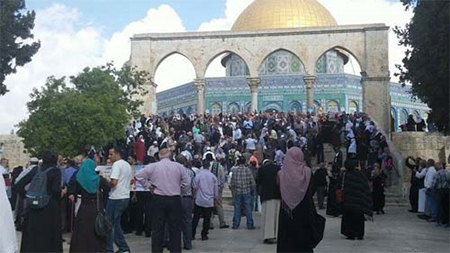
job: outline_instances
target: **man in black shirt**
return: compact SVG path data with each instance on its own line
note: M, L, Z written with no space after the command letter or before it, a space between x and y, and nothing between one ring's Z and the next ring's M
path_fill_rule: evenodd
M327 176L327 170L324 163L322 163L319 169L314 173L313 180L314 186L317 193L318 202L319 206L319 209L324 209L324 198L326 190L327 184L326 178Z

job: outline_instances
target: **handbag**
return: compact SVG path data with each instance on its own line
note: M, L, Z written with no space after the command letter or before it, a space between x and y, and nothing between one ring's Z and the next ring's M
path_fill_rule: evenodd
M341 185L341 189L340 187L337 191L336 189L336 199L338 203L342 203L344 199L344 190L345 174L347 173L344 173Z
M324 236L324 234L326 219L322 216L318 214L316 208L315 210L314 202L312 202L310 206L311 206L311 221L312 226L311 233L311 244L312 248L315 248L322 240Z
M99 191L97 191L96 205L97 209L97 215L95 221L95 231L96 235L104 239L108 238L111 232L112 228L112 223L109 217L105 215L104 209L100 207L99 195Z

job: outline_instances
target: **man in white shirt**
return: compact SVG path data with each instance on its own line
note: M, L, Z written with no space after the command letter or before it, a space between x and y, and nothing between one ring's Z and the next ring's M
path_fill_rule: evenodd
M8 174L8 169L7 171L8 164L8 160L5 158L1 158L0 161L0 174Z
M147 153L148 156L151 157L155 157L155 154L159 152L158 142L156 141L154 141L152 146L149 147Z
M437 218L438 212L436 203L437 201L437 193L435 189L433 189L433 178L434 178L436 174L436 170L434 166L436 162L432 159L428 159L428 168L425 176L424 185L426 189L426 209L428 209L432 218L428 221L434 222L436 221L438 217Z
M111 170L110 181L111 190L109 194L109 199L106 208L106 213L112 221L113 229L107 241L107 252L113 252L113 241L119 249L119 252L130 252L130 249L124 237L121 225L121 218L122 214L129 205L130 195L131 181L134 177L132 169L128 163L122 159L121 149L117 147L109 150L109 159L114 162Z

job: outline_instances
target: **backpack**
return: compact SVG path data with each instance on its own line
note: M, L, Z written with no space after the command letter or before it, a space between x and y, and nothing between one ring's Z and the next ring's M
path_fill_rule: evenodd
M37 209L41 209L47 206L49 202L50 198L47 188L47 172L53 169L52 167L50 170L44 171L39 166L37 174L33 177L26 195L26 200L28 208Z

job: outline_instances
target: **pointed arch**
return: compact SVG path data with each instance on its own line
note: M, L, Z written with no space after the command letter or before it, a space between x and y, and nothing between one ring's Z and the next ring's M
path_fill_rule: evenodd
M267 75L288 74L302 74L306 73L305 65L301 59L297 54L290 50L283 48L278 49L274 50L267 54L259 65L258 72L259 76Z
M250 72L248 62L240 53L236 53L236 51L227 49L225 50L218 51L212 53L211 56L206 56L205 59L208 59L207 60L201 68L201 69L203 76L206 76L206 74L211 65L214 61L215 60L222 55L221 64L225 69L225 73L228 77L228 75L233 76L249 76ZM235 71L236 74L229 73L227 68L231 68L229 67L239 67L239 72ZM229 60L235 60L237 65L240 65L238 66L227 66L227 62L227 61L231 61ZM228 62L229 65L231 63L229 62Z
M190 63L194 69L195 72L195 67L192 60L187 56L188 54L182 52L177 50L178 51L173 51L169 53L166 54L158 59L155 60L156 64L154 66L152 73L155 75L157 71L161 64L162 63L168 58L174 55L180 55L187 59ZM197 72L196 75L197 77Z
M195 66L190 58L185 54L179 51L173 51L170 53L166 54L162 57L158 61L154 70L153 75L154 81L158 86L158 91L174 87L191 82L197 77L197 72ZM182 73L182 75L174 75L173 72Z
M352 64L352 57L358 65L356 69L359 69L359 72L363 72L363 64L362 59L366 59L364 57L354 53L357 51L353 51L344 46L338 45L334 46L330 47L325 50L321 51L318 55L315 56L315 60L314 71L316 74L325 73L330 73L332 74L340 72L344 73L344 68L347 63ZM326 62L326 58L323 58L330 52L336 52L336 59L339 56L343 58L342 67L342 71L331 71L333 70L332 64L334 63L336 70L341 67L336 65L340 64L331 59L330 61ZM329 56L333 59L332 55ZM318 68L318 66L321 67L323 68ZM357 75L360 75L358 72Z

